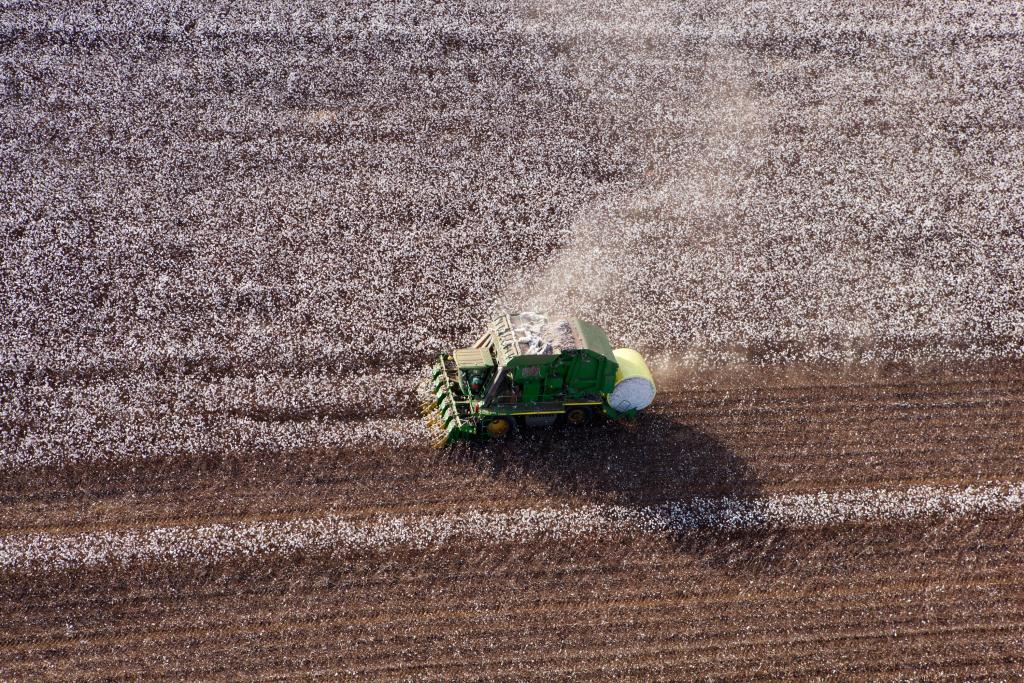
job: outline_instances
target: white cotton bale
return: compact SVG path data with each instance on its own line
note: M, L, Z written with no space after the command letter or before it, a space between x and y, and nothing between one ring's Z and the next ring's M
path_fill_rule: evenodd
M613 354L619 366L616 375L616 383L612 392L608 397L608 403L615 410L621 412L632 410L641 410L651 405L656 393L656 389L653 377L642 356L637 352L631 349L614 349Z

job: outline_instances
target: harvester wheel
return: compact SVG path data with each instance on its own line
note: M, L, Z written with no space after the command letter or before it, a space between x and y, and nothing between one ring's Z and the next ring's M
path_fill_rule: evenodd
M489 435L493 438L502 438L507 434L510 428L510 420L503 418L498 418L488 423L486 427Z
M590 412L587 408L581 407L576 407L567 411L566 416L566 420L570 425L577 426L586 424L590 418Z

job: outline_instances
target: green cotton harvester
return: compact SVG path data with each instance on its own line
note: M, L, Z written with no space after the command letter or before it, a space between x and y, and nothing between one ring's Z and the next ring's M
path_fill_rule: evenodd
M513 425L540 427L563 421L571 425L582 425L597 419L630 419L653 402L655 394L655 382L642 356L632 349L613 349L603 329L579 319L550 319L543 314L525 312L499 315L490 322L485 333L471 346L440 355L425 386L424 416L436 436L435 446L442 447L450 441L504 437Z

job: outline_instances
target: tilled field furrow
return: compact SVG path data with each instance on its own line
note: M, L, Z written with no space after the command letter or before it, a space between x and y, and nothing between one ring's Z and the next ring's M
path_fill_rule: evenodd
M933 424L955 433L962 433L972 425L978 427L980 431L990 423L997 428L1001 426L1015 433L1020 429L1020 419L1024 417L1019 400L1012 405L966 410L950 408L945 416L940 409L931 414L926 410L880 409L872 413L852 412L839 409L830 414L824 413L801 415L793 412L770 414L759 410L700 415L687 412L679 416L680 422L705 430L726 429L739 431L742 426L753 430L755 435L769 430L786 431L802 428L812 433L818 431L839 430L834 438L843 434L842 430L872 427L881 429Z
M664 388L658 394L658 405L670 412L692 408L698 411L717 411L731 407L742 408L761 407L768 412L782 408L798 411L822 408L826 413L844 409L870 412L878 408L919 409L933 407L966 407L1004 404L1015 399L1024 391L1024 377L1016 381L993 384L967 382L957 386L921 386L911 391L901 392L867 384L836 387L824 376L820 385L795 388L772 386L769 378L763 377L763 385L738 388L725 385L717 386L711 381L699 389ZM895 382L899 376L891 376Z
M650 628L655 623L632 622L610 630L597 624L571 623L562 627L547 625L555 632L548 636L544 629L527 623L517 628L529 634L546 642L565 642L565 633L586 634L574 636L571 641L579 653L600 652L598 657L578 654L569 658L578 664L585 663L592 667L601 666L604 660L616 660L619 653L603 651L595 646L603 642L622 642L626 631L646 634L631 643L634 655L639 658L655 653L673 659L699 663L720 654L720 642L730 645L730 656L717 662L744 664L755 658L770 665L772 658L763 654L783 647L789 655L812 657L816 651L838 645L851 654L869 654L872 640L898 637L903 652L918 646L949 654L956 651L956 643L963 645L968 636L1005 637L1007 644L1024 631L1020 623L1000 624L969 623L944 627L907 627L900 623L888 624L876 629L865 627L844 632L846 625L837 623L836 634L824 629L801 636L788 635L733 639L730 632L721 633L711 632L704 636L684 632L667 634ZM492 670L510 665L512 661L492 656L505 646L527 657L529 665L562 664L567 656L545 654L544 649L523 649L518 638L503 642L499 634L484 633L468 640L444 633L422 634L418 642L414 639L405 644L376 639L349 641L339 634L339 650L350 649L347 659L352 670L376 674L392 671L395 666L410 666L408 661L386 663L399 651L416 662L411 666L418 671L444 668L445 661L414 658L418 648L429 647L435 639L442 648L458 647L473 654L452 668ZM164 644L182 646L203 642L204 656L227 662L247 641L237 635L223 634L234 642L216 646L214 641L186 637L183 642ZM305 630L288 629L284 642L271 641L262 643L259 655L273 661L303 647ZM96 655L96 661L85 659L78 662L85 666L110 658L129 666L130 658L119 658L118 654L139 651L119 645ZM14 666L11 671L18 673L22 667ZM54 656L62 653L54 651L44 654ZM915 645L923 639L926 645ZM867 664L868 656L860 659Z
M1020 383L996 389L975 388L910 396L881 396L869 390L847 395L835 392L829 387L792 395L775 395L769 391L744 392L722 388L712 393L695 396L684 392L663 392L658 394L658 409L669 414L691 414L695 416L727 418L733 416L762 415L766 417L784 417L788 415L819 414L825 417L836 415L867 415L876 414L883 417L891 412L916 412L922 415L929 415L934 411L1008 410L1019 407L1019 400L1024 391L1024 380Z
M351 634L350 646L362 650L364 646L405 648L428 645L434 640L489 640L513 645L519 636L508 631L511 623L537 637L549 630L582 631L598 623L606 624L601 633L606 637L635 628L651 629L667 621L683 624L699 611L686 601L639 599L604 602L596 599L541 607L529 605L487 613L462 611L454 605L434 605L438 617L424 620L414 612L399 613L384 621L376 613L371 618L346 612L338 616L329 606L315 609L291 608L285 612L247 612L234 620L199 624L164 617L141 634L136 623L114 628L77 629L60 637L35 632L30 643L0 642L3 660L16 661L28 655L52 657L74 651L86 642L90 648L117 647L170 648L191 642L211 643L233 630L314 635L320 628ZM706 641L751 645L768 639L768 631L785 631L791 643L856 639L861 636L840 625L843 619L860 611L854 607L873 593L866 592L857 595L833 596L827 609L800 599L770 601L781 614L814 613L815 619L792 618L771 626L734 628L735 620L747 609L766 610L766 604L729 603L733 610L701 615L701 628L674 630L675 635L694 643ZM891 615L884 618L886 628L898 629L902 637L925 631L917 626L924 621L932 628L947 631L961 629L967 616L977 624L994 623L1007 604L1024 604L1024 596L1001 589L998 598L973 602L969 615L940 616L955 612L957 599L923 601L916 616ZM981 597L987 591L1013 586L971 576L972 591ZM908 585L901 591L876 596L881 599L905 600L924 597ZM856 625L861 629L870 628L872 620L868 615ZM558 615L572 613L569 620L558 619Z
M743 681L801 677L809 670L814 678L824 678L842 672L844 680L871 681L896 674L911 675L921 667L916 661L898 659L887 664L852 663L841 666L814 667L808 663L821 658L806 660L793 658L774 667L765 667L756 660L733 662L730 668L719 667L712 661L694 662L686 658L673 657L671 651L655 650L620 657L608 662L583 660L580 664L570 658L552 659L550 665L534 667L530 660L510 665L476 669L468 668L439 673L419 673L416 680L519 680L523 678L563 678L603 680L613 677L617 680L672 680L713 675L716 680ZM333 678L336 671L343 670L348 677L377 679L379 671L367 672L348 666L344 657L335 656L313 657L299 654L294 664L258 663L262 674L257 680L307 680L318 677L320 672L333 672L324 676ZM935 663L934 672L938 675L946 674L960 680L988 680L1002 672L1015 672L1021 661L1005 657L986 658L968 654L947 656L944 652L932 654L930 661ZM183 674L200 676L205 680L235 680L238 670L226 664L217 667L155 668L143 666L115 669L119 679L135 680L143 676L178 680ZM77 680L111 680L108 669L103 676L76 673ZM465 651L452 652L452 663L459 662ZM317 667L314 671L306 671L307 666Z
M1019 358L1005 358L995 362L970 362L954 364L935 363L891 364L883 366L859 363L842 364L787 363L772 365L713 365L693 369L684 375L669 367L659 374L668 378L662 385L671 394L713 395L722 388L735 392L756 392L789 396L797 396L822 392L825 386L838 397L857 396L868 393L882 397L912 397L936 394L967 394L1020 387L1024 382L1024 365Z
M210 655L217 656L228 661L236 661L240 667L244 661L250 661L257 660L266 661L262 657L266 656L266 652L264 648L256 649L251 640L244 640L237 646L230 645L218 655ZM300 654L304 651L303 646L304 638L312 637L314 636L299 636L297 640L289 641L293 644L284 644L280 652L274 644L273 652L279 652L278 658L283 657L288 657L290 652L294 652L297 658L307 664L312 660L329 667L332 663L336 664L343 658L348 664L345 666L351 666L351 657L348 657L343 654L338 655L340 658L325 661L309 654ZM736 618L741 618L742 614L765 608L757 602L738 600L734 598L730 599L726 596L725 604L731 602L736 611L732 621ZM281 633L280 629L274 629L272 622L266 622L265 620L262 622L239 624L234 625L234 629L240 630L244 632L275 633ZM879 600L896 602L899 594L891 595L888 599L884 595L872 596L872 590L867 590L855 599L853 603L871 604ZM123 658L126 664L132 659L126 651L122 649L117 649L107 653L98 655L96 659L88 659L88 661L93 661L97 664L104 660L116 660L119 656ZM982 583L982 590L984 590L983 582L979 582L980 577L977 573L970 575L957 575L957 584L966 585L975 585ZM559 627L558 623L565 612L564 607L557 607L548 613L548 624L554 623L553 628L557 631ZM659 650L655 649L643 652L643 656L658 657L668 660L674 659L666 653L673 650ZM991 602L986 602L983 604L990 604L995 611L1000 608L1011 608L1013 603L1009 601L1008 603L1005 598L1001 600L997 599ZM586 670L590 670L592 664L596 671L608 671L607 667L604 666L599 663L582 663ZM797 611L791 608L787 608L782 604L776 604L772 607L766 609L776 611L780 609L787 612L792 612ZM474 581L486 580L481 578L483 574L478 574L476 580L469 574L465 579L466 585L472 585ZM172 666L168 671L173 675L174 672L186 671L187 664L183 663L176 668ZM1015 573L1011 571L1010 575L1005 575L1006 585L1014 586L1014 577ZM698 611L689 613L716 613L719 611L713 607L710 609L699 609ZM396 613L395 618L395 623L408 622L408 618L404 621L401 613ZM933 568L938 571L938 579L943 579L943 571L941 565ZM697 665L703 667L711 666L707 663L716 660L715 658L702 660L703 664ZM682 655L682 661L693 661L693 654ZM653 582L653 586L659 585L660 581L667 581L667 577L659 577ZM495 671L485 668L479 669L470 669L466 671L478 672ZM892 585L892 581L881 578L881 586ZM629 586L629 575L623 578L623 586ZM972 605L972 608L983 605L981 601L975 600ZM218 640L216 637L206 641L211 645ZM303 633L315 633L315 627L311 627L309 632L303 631ZM436 606L434 609L444 610L446 608L441 606ZM372 595L375 590L371 587L368 595ZM284 627L284 631L291 631L292 627ZM645 660L642 655L640 659L631 659L635 661L640 661ZM132 671L137 669L130 667L124 671ZM518 618L515 623L521 623L523 618ZM913 571L913 567L909 566L906 571ZM914 599L915 603L923 602L919 599ZM810 611L814 611L814 607L809 604ZM436 626L435 624L431 632L436 632ZM510 576L515 575L515 571L510 571ZM796 615L799 625L799 610ZM611 591L622 590L611 587ZM606 617L603 623L609 623ZM784 629L784 625L780 624L779 627ZM148 650L142 649L143 654ZM612 622L616 615L612 615ZM717 633L712 630L708 630L712 633ZM632 573L632 571L627 571L627 574ZM898 556L898 550L894 551ZM933 600L933 604L939 603ZM231 629L223 629L226 632ZM744 665L736 665L741 668ZM463 649L464 655L467 651ZM223 673L221 669L216 670ZM440 630L443 632L443 625ZM593 570L598 569L595 566ZM783 668L779 671L785 671ZM949 574L945 574L947 578ZM385 633L389 630L385 629ZM656 566L656 563L651 566ZM526 663L527 666L531 663ZM131 647L127 649L130 651Z
M702 418L717 418L757 416L780 418L802 413L813 413L824 418L835 416L878 415L881 419L894 412L912 412L939 419L949 412L994 411L1009 411L1019 409L1019 402L1024 390L1022 386L1014 390L1008 389L996 392L965 395L963 393L922 397L887 399L871 395L844 397L828 393L813 394L797 397L780 397L768 395L737 396L722 389L723 398L716 401L701 402L676 394L658 394L658 410L668 414L684 414Z
M694 630L683 626L673 631L695 642L704 640L745 642L782 629L796 639L824 633L846 638L838 623L854 614L861 614L860 626L871 624L873 617L862 608L876 594L869 591L832 597L828 605L796 599L730 601L723 597L715 603L696 605L687 600L639 599L602 604L599 598L555 604L511 606L490 610L466 611L461 602L430 604L431 609L450 611L452 615L434 619L423 619L415 612L397 610L392 614L355 614L328 606L315 609L293 609L286 612L245 612L230 618L226 615L199 625L185 616L162 614L142 633L135 622L114 627L63 629L61 634L28 631L21 639L0 644L1 660L13 662L45 655L69 654L81 648L138 647L140 652L147 648L176 646L190 642L212 643L233 630L276 633L306 633L313 637L321 628L349 634L353 646L376 645L426 646L436 639L487 638L512 644L519 636L508 631L512 623L536 636L547 630L605 624L601 631L608 637L618 629L653 627L660 623L685 624L700 614L701 626ZM904 630L924 621L937 628L955 627L968 617L978 623L995 623L1009 605L1024 606L1024 596L1013 590L1012 580L994 581L972 577L972 593L978 596L966 614L956 617L942 616L963 607L954 595L945 600L928 597L910 586L878 594L878 599L922 601L915 616L901 616L906 610L881 618L886 626ZM755 610L790 615L771 626L735 628L736 620L746 612ZM707 606L716 610L711 616L699 610ZM568 620L559 618L568 612L574 616Z
M853 393L835 392L824 387L799 393L776 394L770 391L739 391L722 388L697 394L679 391L661 391L658 395L657 409L672 414L690 412L695 415L727 417L735 410L742 414L762 414L768 416L790 413L813 412L825 415L848 413L867 414L889 410L917 411L925 415L933 409L954 410L1012 408L1024 391L1024 380L1020 383L996 388L971 387L958 390L941 391L903 396L879 395L869 390Z
M1019 658L1000 654L986 656L977 654L977 644L970 640L936 644L935 646L906 647L904 643L892 638L888 643L879 643L846 656L843 651L841 662L833 665L821 665L822 656L808 655L802 658L764 655L764 666L755 659L723 662L732 666L722 667L723 673L742 680L746 671L760 666L760 680L773 680L779 678L804 678L817 679L840 676L846 679L875 681L882 677L887 679L919 676L924 661L929 671L940 677L945 676L957 679L987 680L1012 677L1024 661ZM1011 646L1018 638L1009 637L995 645ZM714 667L716 674L720 667L714 662L704 662L704 670ZM879 648L886 645L884 662L880 663ZM880 634L879 641L886 636ZM821 655L832 655L829 651Z
M694 372L686 377L680 377L670 369L660 374L669 376L662 384L665 393L671 396L715 397L727 390L730 396L750 394L788 398L798 398L827 392L840 400L876 396L882 399L911 399L933 396L967 396L1003 391L1019 391L1024 384L1024 363L1019 359L1008 358L989 368L980 362L949 365L939 363L881 367L859 364L843 366L794 363L775 365L736 367L731 371L727 368L711 366Z
M825 474L816 471L827 465L836 464L831 459L839 456L847 459L841 465L853 469L866 469L865 465L876 462L872 457L884 458L884 462L891 463L892 477L904 476L902 466L919 462L936 470L947 464L951 466L970 463L1019 459L1024 453L1020 446L1022 436L1012 433L988 435L978 434L977 438L966 436L944 443L943 435L934 433L909 434L899 450L895 450L880 441L861 440L846 443L829 440L824 434L819 442L811 436L804 441L785 435L769 432L762 437L773 444L755 452L748 450L745 443L736 441L734 455L745 460L750 467L765 468L774 462L783 465L801 465L810 476ZM920 456L942 456L934 458L937 462L922 460ZM912 481L913 472L908 472L904 482ZM782 483L769 479L770 484Z
M828 424L874 420L883 423L896 423L909 418L933 421L940 423L958 419L1011 418L1020 415L1020 400L1024 395L1024 391L996 399L968 400L961 396L955 401L919 403L888 403L865 398L864 403L849 403L830 396L819 396L798 405L791 405L776 401L769 397L755 397L745 400L731 400L727 403L704 406L686 401L658 403L657 413L672 417L684 418L694 424L721 423L757 423L788 425L798 425L803 421L815 420Z
M889 655L889 663L881 664L866 658L862 661L843 659L841 663L823 666L816 664L833 653L824 650L817 656L764 659L758 656L751 659L719 663L713 660L695 662L688 658L672 656L672 652L654 651L643 653L638 657L625 656L613 662L592 664L583 668L570 663L545 667L542 674L546 678L571 677L575 679L600 681L609 679L633 681L663 680L668 681L710 677L717 681L733 681L822 680L841 677L843 681L873 682L882 679L917 678L922 667L919 660ZM970 646L963 646L964 653L949 655L947 651L925 654L930 674L938 678L946 677L961 681L989 681L994 677L1011 679L1022 663L1019 659L1008 657L980 657L970 653ZM460 680L476 680L482 677L500 676L503 671L499 668L492 671L459 673ZM451 680L442 673L424 678L434 681Z
M691 666L738 672L757 666L783 671L793 659L813 659L830 651L812 642L805 652L777 652L785 646L785 641L767 641L762 648L753 648L747 652L731 650L725 655L721 646L712 643L696 651L683 651L673 637L640 638L621 645L612 646L597 633L592 640L560 639L549 645L494 657L504 649L499 642L486 650L465 643L458 646L459 658L455 661L451 655L428 659L406 651L396 661L394 649L380 654L381 663L353 662L347 665L360 674L373 676L414 675L436 675L440 672L455 673L461 670L479 676L485 676L514 667L547 673L572 669L598 669L607 673L634 667L638 661L685 661ZM941 638L916 646L913 641L900 641L900 658L888 665L878 665L872 655L878 651L874 641L892 638L889 633L877 633L841 650L846 656L844 671L878 675L898 671L923 658L934 657L937 664L987 663L991 660L978 657L972 642L961 633L950 634L953 644ZM1004 634L1002 629L979 626L974 632L980 635L990 631L994 634ZM1013 630L1005 632L1007 644L1013 642Z
M737 609L764 609L763 601L750 598L738 599L725 593L715 602L697 598L693 595L663 596L657 600L645 599L643 589L630 598L625 576L621 585L602 584L602 588L622 597L626 602L612 600L608 604L595 593L584 594L563 604L556 603L535 605L509 613L500 610L493 616L519 620L534 614L557 614L575 602L574 610L584 613L589 610L606 608L611 612L621 609L628 611L632 602L638 608L648 605L695 611L702 614L720 614L723 606L730 605ZM775 605L772 609L782 613L807 609L821 609L820 602L848 605L839 612L848 611L850 606L871 602L872 596L895 603L909 591L923 590L941 584L942 579L949 576L949 570L937 572L931 577L921 575L911 566L905 575L880 575L877 584L847 587L843 590L816 591L813 599L802 593L787 595L779 590L775 600L792 603ZM983 598L973 606L979 608L988 601L984 597L987 591L1000 589L999 605L1021 599L1013 590L1014 574L971 571L958 577ZM371 608L367 614L358 614L346 608L345 617L351 625L358 625L362 628L378 627L387 632L419 621L400 611L391 617L392 621L380 621L381 615L379 608ZM921 602L933 611L944 607L944 602L935 598ZM95 638L102 632L91 630L81 632L76 636ZM484 580L480 576L461 579L467 586ZM431 608L447 613L455 606L439 604ZM376 588L369 586L358 592L372 595ZM157 612L151 619L163 622L166 617ZM206 608L212 608L208 598L202 598ZM890 587L897 583L901 589L894 593ZM135 613L127 605L125 617ZM506 606L496 605L489 609L503 610ZM655 589L659 585L656 580L651 586ZM138 618L146 618L145 613L139 613ZM665 580L669 577L654 577ZM297 614L305 613L300 609Z

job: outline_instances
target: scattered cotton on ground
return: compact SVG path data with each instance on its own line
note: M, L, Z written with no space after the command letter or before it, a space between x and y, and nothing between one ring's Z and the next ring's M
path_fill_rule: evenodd
M881 523L930 517L946 519L993 513L1019 513L1024 505L1024 483L1001 483L982 486L953 487L921 486L903 490L874 489L775 496L749 500L731 498L701 499L644 507L599 504L496 511L467 511L436 515L380 516L367 521L353 521L337 516L285 521L171 527L62 535L48 534L13 535L0 539L0 568L7 570L57 570L109 563L215 561L236 556L254 557L267 554L303 552L330 553L358 550L385 550L396 547L429 548L465 540L493 543L525 543L542 538L567 539L612 533L664 534L814 527L862 522Z

